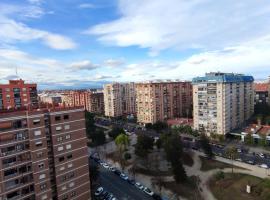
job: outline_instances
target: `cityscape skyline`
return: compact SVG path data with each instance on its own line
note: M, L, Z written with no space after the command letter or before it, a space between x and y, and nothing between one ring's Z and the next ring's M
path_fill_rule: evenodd
M255 80L266 79L269 73L269 42L269 28L265 22L270 15L270 11L267 1L255 2L249 0L236 3L231 1L213 2L202 0L191 1L187 2L174 0L164 1L143 1L139 0L125 1L91 0L93 1L80 0L75 2L64 0L57 4L52 1L37 0L11 1L3 0L0 4L0 59L0 81L4 84L7 80L21 78L27 81L38 83L40 89L50 89L101 88L105 84L115 81L120 82L126 82L133 81L138 82L157 79L173 79L190 80L196 76L202 76L207 72L216 71L241 73L255 76ZM171 10L165 13L164 10Z

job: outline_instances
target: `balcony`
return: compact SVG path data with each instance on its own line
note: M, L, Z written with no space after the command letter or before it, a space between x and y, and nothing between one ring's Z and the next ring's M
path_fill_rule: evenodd
M28 142L26 143L22 143L7 147L3 148L1 148L0 157L8 156L16 153L21 152L28 150L29 150L29 144Z
M20 190L9 193L6 195L6 199L9 200L17 200L29 197L29 199L33 200L35 199L34 196L34 186L32 185L25 187Z
M23 185L28 184L32 182L33 182L33 175L31 174L24 176L23 177L8 181L5 184L5 189L6 191L9 190L17 188L21 186L25 186Z
M15 168L8 169L4 171L4 180L9 180L7 179L13 178L17 176L22 176L28 173L32 172L32 168L30 164L26 165L24 165L17 167L13 167Z

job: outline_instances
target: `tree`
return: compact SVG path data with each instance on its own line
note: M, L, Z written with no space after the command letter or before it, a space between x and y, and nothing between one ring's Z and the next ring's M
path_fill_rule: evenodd
M201 134L200 139L200 143L201 147L208 158L211 159L215 156L214 155L212 151L211 144L210 146L209 140L205 134Z
M117 138L118 135L122 134L126 134L126 133L123 128L122 128L115 126L116 127L112 127L114 128L107 134L114 139Z
M155 144L158 150L160 150L162 146L162 140L160 138L156 140Z
M89 169L91 173L89 174L90 176L91 183L95 182L95 180L96 182L99 176L99 172L98 167L99 166L90 164L89 167Z
M254 140L251 134L249 132L247 135L246 133L244 140L245 144L249 145L253 145L254 144Z
M260 135L259 144L259 145L264 147L267 146L267 142L266 135Z
M85 121L86 129L87 137L90 138L91 138L91 133L95 132L96 130L94 117L96 116L94 114L87 111L85 111Z
M101 145L105 143L106 139L104 132L100 130L101 131L96 131L90 134L90 139L92 139L93 144L96 146Z
M137 142L135 146L135 154L140 157L145 159L146 157L147 159L147 156L149 152L149 151L153 149L154 140L150 137L144 134L139 134L137 138Z
M120 161L121 168L124 169L125 159L123 157L123 153L126 149L128 145L129 147L130 141L127 135L123 134L121 134L117 136L115 140L115 143L118 149Z
M237 149L234 147L230 147L226 149L225 154L230 160L231 158L232 163L231 167L232 165L232 172L233 174L233 169L234 165L233 167L233 161L237 158L238 154Z
M158 121L152 125L152 129L157 130L155 131L159 132L163 130L168 128L168 127L167 123L159 121Z
M181 161L179 159L177 163L176 161L172 166L173 174L174 174L174 178L177 183L184 182L187 180L187 176L185 170Z

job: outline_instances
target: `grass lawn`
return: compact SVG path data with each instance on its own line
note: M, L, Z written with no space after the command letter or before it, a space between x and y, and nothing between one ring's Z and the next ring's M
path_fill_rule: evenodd
M201 197L199 192L195 183L196 177L189 177L189 179L186 183L182 183L178 184L174 181L172 182L164 182L164 183L163 187L170 190L171 191L176 194L186 198L190 200L203 200L203 198Z
M244 174L239 174L225 173L225 175L224 179L218 180L214 176L209 182L209 186L210 188L217 200L269 200L270 198L270 179L263 179L248 175ZM251 194L246 193L246 184L248 183L252 186L251 190Z
M215 169L219 169L230 168L232 167L232 165L218 161L215 160L211 160L205 157L201 156L200 157L200 158L202 162L201 171L207 171ZM239 170L239 167L234 166L234 168L238 168Z

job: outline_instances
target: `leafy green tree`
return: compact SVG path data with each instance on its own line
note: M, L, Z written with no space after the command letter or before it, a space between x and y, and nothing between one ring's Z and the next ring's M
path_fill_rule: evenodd
M91 133L95 132L96 130L96 128L94 124L95 124L95 119L94 121L95 114L91 113L87 111L85 111L85 119L86 129L87 137L90 138L91 138Z
M144 134L139 134L137 138L137 142L135 146L135 154L140 157L145 159L146 158L147 158L149 152L153 149L154 141L152 138Z
M183 152L183 150L180 136L176 134L167 135L167 136L164 134L165 137L162 138L163 142L164 149L166 154L167 160L172 163L174 162L178 162L179 159L181 159Z
M247 134L244 139L245 144L249 145L253 145L254 143L254 139L251 134Z
M266 135L260 135L259 144L259 145L263 147L267 146L267 142Z
M160 150L162 146L162 140L160 138L156 140L155 144L158 150L159 149Z
M178 183L185 182L187 180L187 176L185 170L181 161L179 159L177 163L176 161L172 166L172 169L174 176L175 181Z
M238 153L236 148L234 147L230 147L226 149L225 154L231 161L232 162L231 167L232 165L232 172L233 174L234 164L233 166L233 161L238 157Z
M97 181L97 180L99 176L99 169L97 165L94 165L90 164L89 167L89 171L92 173L89 173L90 177L91 183Z
M91 138L94 145L96 146L101 145L105 143L106 139L105 135L103 131L99 130L100 131L96 131L90 134L90 138Z
M110 137L114 139L117 138L118 135L122 134L126 134L123 128L121 128L116 126L114 127L113 128L108 134Z
M125 159L123 158L123 154L125 150L126 150L130 143L130 141L127 135L123 134L121 134L117 136L115 140L115 143L118 149L120 161L121 168L124 169Z
M152 125L152 129L157 130L155 131L159 132L163 130L168 128L168 127L167 123L159 121L158 121Z
M201 147L208 158L211 159L215 156L214 155L212 151L211 145L210 145L208 137L204 134L201 134L200 139L200 143Z

